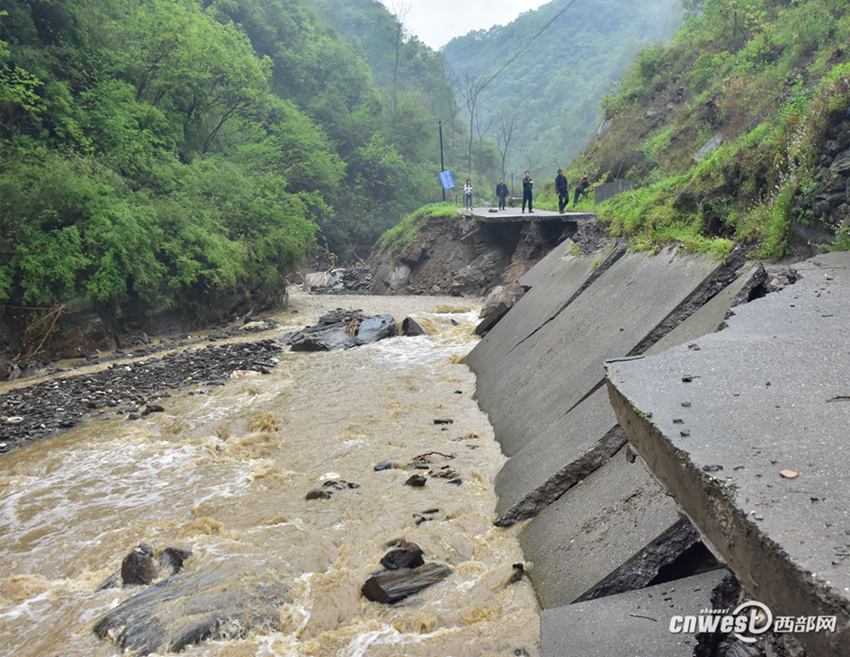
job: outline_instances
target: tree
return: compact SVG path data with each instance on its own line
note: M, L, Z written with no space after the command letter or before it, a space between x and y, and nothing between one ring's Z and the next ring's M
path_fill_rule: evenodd
M500 156L501 164L501 177L505 178L506 172L506 162L512 137L519 120L516 111L505 110L499 117L496 127L496 146Z
M461 94L465 104L467 112L469 134L467 154L467 172L471 174L473 167L473 147L475 134L474 129L475 124L478 114L478 102L481 93L489 82L479 75L470 71L464 73L461 89Z

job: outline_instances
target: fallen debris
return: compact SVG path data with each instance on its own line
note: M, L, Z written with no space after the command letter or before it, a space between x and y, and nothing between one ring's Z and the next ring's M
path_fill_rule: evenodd
M396 324L394 318L389 315L368 316L359 310L337 309L320 317L318 323L294 334L287 340L293 351L309 352L347 349L391 337L395 334Z
M126 600L103 616L94 626L93 631L98 638L111 640L120 648L138 656L154 653L179 652L191 644L197 644L207 640L228 639L244 636L252 630L275 630L279 625L278 608L288 600L288 591L274 573L259 571L255 568L236 569L226 565L191 573L181 573L144 589Z
M377 573L368 579L361 589L362 594L370 601L391 604L400 601L441 581L449 576L452 571L448 566L437 564L426 564L416 568L405 568L398 570L385 570Z

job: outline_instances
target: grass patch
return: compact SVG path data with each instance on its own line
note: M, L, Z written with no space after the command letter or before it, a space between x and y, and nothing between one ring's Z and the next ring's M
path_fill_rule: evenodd
M380 238L378 242L378 248L396 255L400 254L414 243L419 232L424 225L433 218L452 217L457 216L457 210L453 205L446 203L435 203L421 207L401 220L398 224L386 231Z

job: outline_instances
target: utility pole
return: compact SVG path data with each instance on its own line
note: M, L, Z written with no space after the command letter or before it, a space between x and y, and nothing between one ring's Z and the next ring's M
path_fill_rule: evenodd
M444 161L443 141L442 124L441 119L438 123L439 127L440 154L441 160L441 173L445 170ZM446 192L445 188L441 183L443 202L447 201L446 200Z

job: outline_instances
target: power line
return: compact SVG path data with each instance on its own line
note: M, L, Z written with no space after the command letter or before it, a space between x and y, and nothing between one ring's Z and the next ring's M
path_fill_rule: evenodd
M514 53L490 78L485 81L479 90L479 93L491 83L505 70L524 52L559 18L570 8L575 4L577 0L570 0L562 9L539 30L524 46Z

